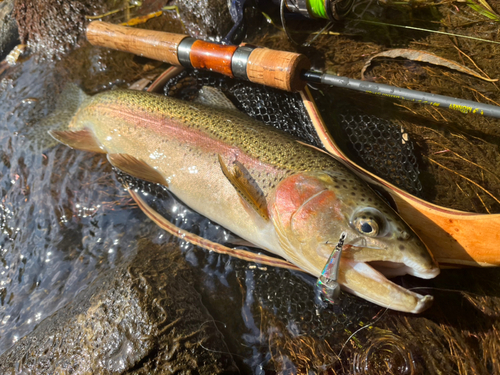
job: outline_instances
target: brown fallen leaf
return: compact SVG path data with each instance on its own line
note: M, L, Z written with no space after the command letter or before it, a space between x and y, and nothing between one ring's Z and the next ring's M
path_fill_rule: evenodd
M473 70L455 62L438 56L432 53L428 52L409 49L393 49L376 54L369 59L367 61L361 71L362 78L364 81L364 74L366 70L370 65L373 59L380 57L398 58L399 57L406 58L413 61L420 61L437 65L444 66L450 69L456 70L463 73L468 74L489 82L495 82L499 79L492 79L483 76Z

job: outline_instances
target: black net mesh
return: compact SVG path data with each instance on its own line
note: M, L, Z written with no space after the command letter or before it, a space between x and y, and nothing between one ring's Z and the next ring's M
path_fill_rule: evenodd
M414 153L414 145L409 135L397 121L384 118L379 115L370 112L373 108L365 106L361 111L360 106L364 104L358 100L352 100L346 95L342 97L342 90L325 88L321 91L315 91L315 98L319 110L335 141L342 151L352 160L359 165L396 186L416 196L421 196L422 186L419 177L420 173L418 163ZM376 112L381 113L380 108Z
M371 171L380 177L413 194L419 196L422 190L422 186L419 179L419 171L413 144L404 129L387 120L371 115L367 115L352 109L348 113L338 113L340 126L347 136L350 144L351 151L357 154L367 167Z

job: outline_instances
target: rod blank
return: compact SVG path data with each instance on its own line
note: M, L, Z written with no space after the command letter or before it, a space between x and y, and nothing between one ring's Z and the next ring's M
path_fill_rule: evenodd
M362 92L398 99L406 100L423 104L431 105L437 107L445 107L450 109L459 111L465 114L470 113L493 117L500 118L500 107L467 100L413 90L406 89L388 85L358 80L330 74L325 74L313 72L303 72L303 78L309 82L320 83L337 87L350 89Z

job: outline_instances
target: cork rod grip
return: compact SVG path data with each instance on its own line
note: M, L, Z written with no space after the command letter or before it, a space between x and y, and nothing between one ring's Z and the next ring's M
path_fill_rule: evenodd
M177 48L179 44L187 35L177 34L140 29L116 25L99 21L93 21L88 25L86 35L89 42L93 45L111 48L118 50L132 53L176 65L181 65L178 58Z
M301 79L301 71L309 69L311 65L309 60L305 55L289 52L279 51L263 48L256 48L250 55L248 61L246 70L248 78L251 82L258 83L269 86L288 91L295 92L304 88L306 82Z

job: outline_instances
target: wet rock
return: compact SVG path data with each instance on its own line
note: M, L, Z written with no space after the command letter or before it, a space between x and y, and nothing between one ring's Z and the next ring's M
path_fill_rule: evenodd
M191 36L199 38L209 38L219 40L223 38L229 31L233 25L233 22L229 12L227 0L179 0L177 4L181 18L184 23L186 28Z
M191 268L182 257L177 245L157 246L143 239L139 244L138 254L128 265L115 268L98 277L87 289L79 293L73 301L39 324L33 332L20 340L0 357L0 374L30 373L35 374L62 373L82 374L121 373L183 373L216 374L238 372L222 336L203 304L194 284Z
M17 24L12 16L14 0L6 0L0 2L0 61L4 59L7 55L19 42L19 37L17 28Z
M72 1L70 2L54 0L15 0L13 15L19 26L20 39L27 44L31 51L45 57L59 57L66 52L77 46L80 36L84 34L87 21L85 15L92 15L103 11L104 7L91 0Z

